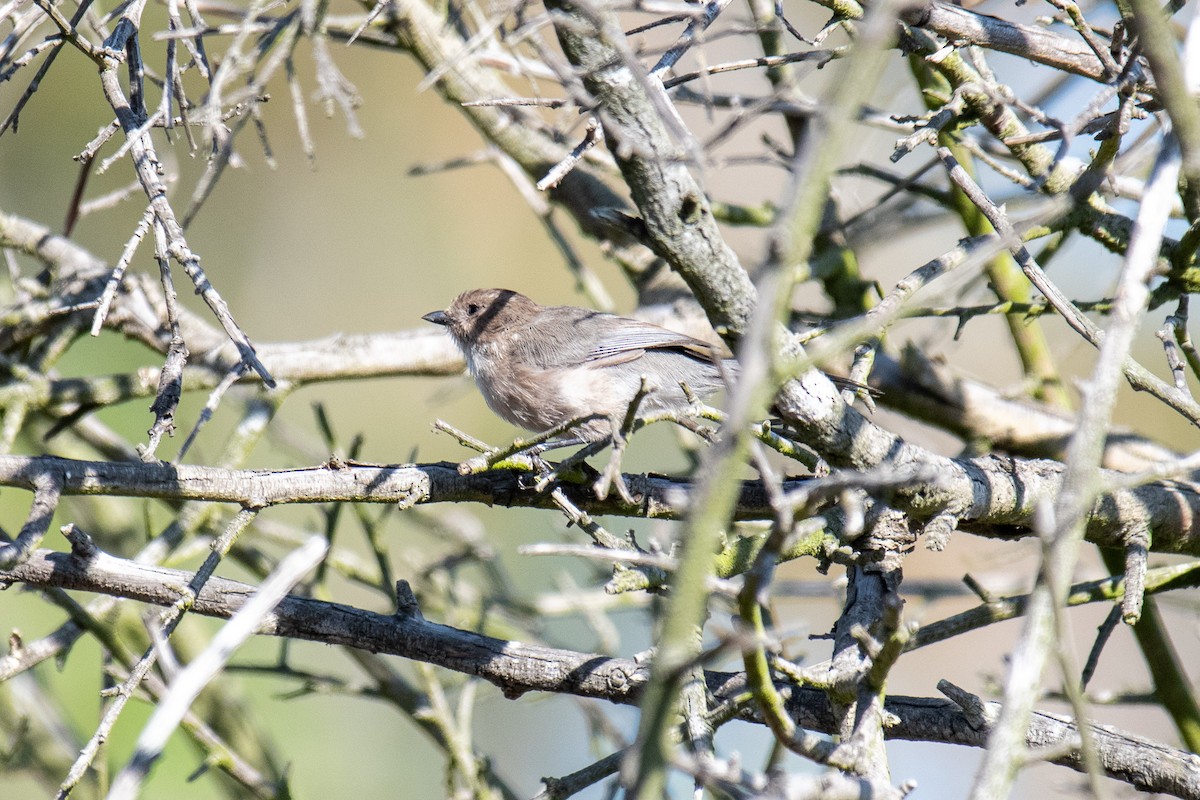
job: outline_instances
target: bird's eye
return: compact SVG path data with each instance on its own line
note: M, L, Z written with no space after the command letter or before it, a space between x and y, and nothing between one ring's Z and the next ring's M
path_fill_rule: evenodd
M471 302L467 307L467 311L469 316L474 316L480 310L480 306Z

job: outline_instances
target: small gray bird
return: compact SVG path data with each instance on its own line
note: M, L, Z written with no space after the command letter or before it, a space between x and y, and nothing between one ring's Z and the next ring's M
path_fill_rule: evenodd
M568 420L599 413L607 418L587 422L572 432L581 439L594 442L612 431L607 417L623 419L646 374L652 389L638 406L641 414L689 405L681 383L700 397L708 396L723 386L716 350L706 342L641 321L573 306L542 306L520 293L503 289L473 289L460 294L445 311L433 311L422 319L445 327L465 357L470 372L490 408L507 421L533 431L544 431ZM730 371L737 366L729 359Z

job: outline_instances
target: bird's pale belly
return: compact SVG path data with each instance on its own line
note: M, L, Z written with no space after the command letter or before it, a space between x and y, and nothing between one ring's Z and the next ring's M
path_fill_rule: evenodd
M608 417L623 418L637 388L628 386L601 371L580 365L574 368L549 370L521 369L519 374L509 374L502 380L489 379L486 375L476 374L476 382L490 408L507 421L533 431L544 431L570 420L600 414L605 418L590 421L580 426L577 433L585 438L594 439L607 434L610 428Z

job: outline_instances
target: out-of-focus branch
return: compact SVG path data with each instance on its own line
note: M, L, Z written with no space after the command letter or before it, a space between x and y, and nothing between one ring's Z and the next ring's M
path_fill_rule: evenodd
M317 382L403 376L443 376L461 374L465 366L461 354L441 330L410 330L357 335L338 334L321 340L258 345L259 357L277 379L300 385ZM103 376L49 379L40 385L21 390L31 407L52 407L66 404L105 405L154 395L159 381L161 367L144 367L132 373ZM204 365L187 367L183 372L183 387L190 391L215 389L238 362L235 347L228 345L205 354ZM256 376L242 374L241 383L260 383ZM6 390L0 388L0 406Z
M392 7L387 29L398 37L398 45L412 54L428 73L438 68L442 72L436 83L437 91L450 102L459 104L470 122L481 134L515 161L535 181L539 180L566 155L569 149L545 134L538 125L530 124L522 109L467 104L513 96L514 92L491 70L478 67L473 61L460 59L466 43L446 21L421 0L399 0ZM587 235L611 245L611 256L636 282L654 260L648 249L635 237L617 227L609 225L596 215L597 209L627 208L626 200L608 185L594 166L581 161L549 193L551 199L563 206Z
M1200 110L1192 93L1197 87L1189 87L1185 78L1184 65L1179 57L1177 45L1170 21L1161 4L1148 0L1128 0L1133 12L1130 19L1138 36L1138 44L1144 53L1151 72L1159 86L1162 103L1170 118L1183 155L1183 171L1190 180L1200 179Z
M957 373L951 365L930 359L914 348L907 348L898 361L881 353L872 376L872 385L881 391L880 404L971 441L985 442L991 449L1028 457L1062 459L1069 439L1076 427L1074 419L1057 409L1030 401L1013 398L982 382ZM1104 466L1119 472L1134 472L1178 458L1178 454L1129 430L1114 427L1109 433Z

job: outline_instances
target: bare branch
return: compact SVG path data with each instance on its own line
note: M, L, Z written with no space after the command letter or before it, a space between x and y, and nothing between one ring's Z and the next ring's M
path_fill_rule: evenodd
M434 623L414 614L381 614L334 603L288 595L261 621L256 633L305 639L397 655L485 678L514 699L529 691L546 691L600 698L617 703L635 703L647 677L647 666L636 661L501 640ZM0 571L0 579L86 591L114 592L145 602L168 605L177 599L171 587L188 583L190 573L139 564L101 554L90 561L68 553L42 551L12 571ZM1190 754L1103 726L1093 726L1106 774L1144 790L1162 792L1185 798L1200 798L1200 769ZM884 708L896 721L885 730L889 737L983 746L988 727L975 724L953 702L891 695ZM256 592L254 586L212 577L197 596L192 612L229 619ZM831 733L835 720L826 694L818 689L796 689L787 706L799 724ZM1035 747L1074 739L1078 735L1072 722L1060 716L1039 712L1032 719L1027 741ZM745 692L744 675L707 671L707 687L719 701ZM1064 752L1054 760L1079 770L1078 757ZM994 718L997 704L985 703L985 718ZM746 711L742 718L754 720L754 713Z

